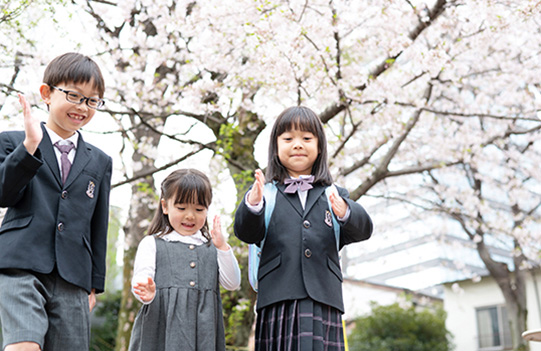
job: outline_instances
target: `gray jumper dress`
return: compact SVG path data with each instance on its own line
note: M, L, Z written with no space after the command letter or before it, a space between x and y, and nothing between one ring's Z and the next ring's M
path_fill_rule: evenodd
M129 351L225 351L225 340L221 300L219 286L217 254L216 248L211 244L193 245L175 241L168 242L155 236L156 244L156 271L155 275L156 293L155 299L149 304L142 307L135 320L130 341Z

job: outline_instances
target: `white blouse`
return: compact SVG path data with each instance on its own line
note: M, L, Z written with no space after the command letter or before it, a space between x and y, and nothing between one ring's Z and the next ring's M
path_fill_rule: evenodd
M133 292L133 286L137 283L146 282L150 276L153 280L155 276L156 250L156 245L154 236L145 236L139 244L134 263L134 271L132 281L132 294ZM235 290L240 287L241 279L241 272L236 258L233 253L231 248L226 251L217 249L218 257L219 279L220 284L227 290ZM202 245L208 243L200 231L190 236L184 236L174 231L160 238L169 241L179 241L187 244ZM137 299L144 303L137 294L133 294ZM153 301L149 301L144 304L150 304Z

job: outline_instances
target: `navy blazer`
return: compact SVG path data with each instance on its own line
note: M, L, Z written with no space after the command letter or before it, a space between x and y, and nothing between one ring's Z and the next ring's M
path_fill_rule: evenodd
M234 231L238 238L247 243L258 243L265 237L265 243L262 250L258 275L258 287L257 310L280 301L308 298L333 307L344 313L342 293L342 276L330 212L324 186L315 185L313 189L309 190L304 211L297 193L292 194L284 193L285 185L277 184L276 202L269 225L267 235L265 236L264 209L255 215L247 206L244 197L235 214ZM340 248L348 244L368 239L371 235L373 227L371 219L362 206L350 199L346 189L337 186L340 195L347 203L351 211L350 215L345 223L340 222Z
M8 207L0 228L0 269L9 268L23 269L46 274L52 272L55 266L63 279L90 292L95 288L97 293L103 292L105 280L108 219L109 215L109 197L112 167L112 159L101 150L85 142L79 134L77 151L65 185L62 184L58 162L50 139L43 125L43 139L34 155L29 154L23 144L25 135L23 131L12 131L0 133L0 207Z

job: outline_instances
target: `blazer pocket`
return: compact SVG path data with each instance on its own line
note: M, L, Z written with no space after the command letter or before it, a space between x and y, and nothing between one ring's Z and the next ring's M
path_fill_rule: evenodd
M265 264L260 266L258 272L258 280L262 278L273 270L280 266L281 262L281 255L279 255L274 258Z
M89 252L91 256L92 254L92 249L89 242L85 236L83 236L83 241L84 245L87 249Z
M328 266L330 269L337 277L342 283L343 279L343 278L341 270L339 266L340 265L338 265L328 257L327 258Z
M92 178L96 179L100 179L100 177L98 173L88 169L84 169L81 173L90 176Z
M0 229L0 234L1 234L10 230L23 228L28 226L32 220L33 216L31 215L26 217L13 219L3 223Z

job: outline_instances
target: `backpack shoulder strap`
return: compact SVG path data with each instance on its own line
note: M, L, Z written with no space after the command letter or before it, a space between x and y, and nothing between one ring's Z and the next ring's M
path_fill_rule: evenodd
M277 188L274 182L274 181L265 184L264 188L265 210L265 229L267 230L275 205L276 198Z
M265 238L260 241L259 245L255 244L250 244L248 254L248 273L249 281L254 291L258 292L258 272L261 252L264 244ZM277 188L273 182L267 183L264 187L265 209L264 217L265 223L265 237L274 208L277 190Z
M325 193L326 195L330 213L331 213L332 218L332 222L335 236L337 248L337 251L341 250L340 249L340 226L333 211L331 202L329 197L333 190L334 186L335 185L330 185L325 189Z

